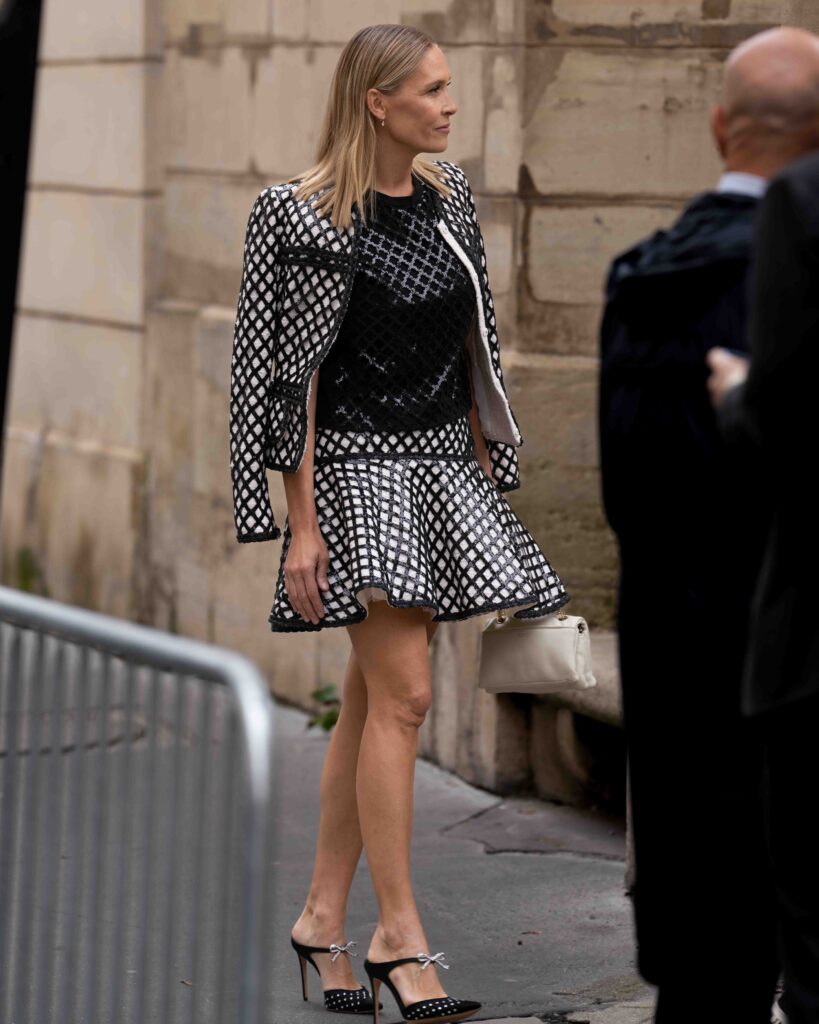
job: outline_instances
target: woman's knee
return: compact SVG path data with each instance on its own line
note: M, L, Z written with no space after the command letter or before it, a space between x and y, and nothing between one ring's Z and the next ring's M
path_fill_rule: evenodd
M375 715L380 718L388 718L404 728L419 729L423 725L432 704L432 693L429 686L419 686L408 687L402 691L392 690L388 693L383 693L375 700L370 701L370 715Z
M423 723L431 703L431 691L429 657L429 639L427 616L420 608L397 609L382 601L371 604L368 618L349 628L355 654L366 686L368 709L368 716L385 717L408 727L418 727Z

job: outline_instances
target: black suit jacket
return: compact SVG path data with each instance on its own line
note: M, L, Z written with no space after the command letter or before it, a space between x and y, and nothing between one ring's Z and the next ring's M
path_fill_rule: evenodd
M695 198L670 229L659 231L616 259L609 273L600 341L599 435L602 495L606 517L619 541L622 571L631 582L628 591L642 595L634 614L634 629L644 631L646 606L661 609L668 628L691 631L690 613L720 618L724 634L737 635L732 623L747 617L768 525L765 506L746 490L750 476L736 448L727 450L707 389L706 352L715 345L747 350L746 300L754 221L759 201L746 195L710 192ZM630 601L620 593L621 629L628 629ZM737 689L745 647L744 638L738 638Z
M773 503L773 517L752 607L752 628L743 681L743 711L752 715L819 693L819 491L816 476L819 423L819 152L793 163L771 183L758 215L752 276L751 361L747 382L729 391L720 408L720 424L728 444L746 446L750 439L756 447L755 478L759 496Z

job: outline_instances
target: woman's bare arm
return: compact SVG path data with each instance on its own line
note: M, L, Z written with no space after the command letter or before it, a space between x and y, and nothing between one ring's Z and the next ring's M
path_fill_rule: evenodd
M481 428L477 404L473 396L473 403L470 412L470 424L473 436L473 442L477 459L489 477L494 482L489 455L482 433Z
M473 437L473 444L477 460L494 484L489 454L483 437L477 404L474 394L472 382L472 357L474 333L477 328L477 321L473 318L472 326L467 333L465 345L467 356L468 378L472 404L470 411L470 425Z
M286 590L291 603L301 617L315 624L325 615L324 605L319 589L326 590L330 587L327 577L329 559L327 548L319 527L316 512L314 490L314 468L315 422L319 368L313 375L308 407L308 426L305 453L301 464L295 473L282 473L288 508L288 521L292 537L284 567Z

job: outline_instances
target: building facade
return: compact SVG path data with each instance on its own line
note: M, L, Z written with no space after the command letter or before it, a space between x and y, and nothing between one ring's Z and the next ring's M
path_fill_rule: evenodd
M618 557L600 508L595 432L597 332L605 268L613 254L675 217L684 201L714 183L720 169L708 129L708 112L719 94L723 58L736 42L784 21L819 28L813 0L359 0L89 0L80 7L46 0L5 450L1 549L3 582L242 650L267 670L275 694L308 707L315 687L341 682L350 642L344 629L296 636L270 634L267 624L281 542L239 546L234 538L227 445L229 367L245 225L253 199L265 185L285 179L311 163L331 72L343 44L357 28L376 21L408 22L430 31L447 53L459 107L446 156L464 167L478 200L504 352L504 373L526 443L519 449L523 486L508 499L543 546L575 598L570 608L600 630L612 627ZM475 692L481 619L441 626L433 646L435 704L422 730L421 751L474 782L501 790L531 783L546 796L556 790L538 752L572 739L549 709ZM287 511L280 475L270 475L277 520Z

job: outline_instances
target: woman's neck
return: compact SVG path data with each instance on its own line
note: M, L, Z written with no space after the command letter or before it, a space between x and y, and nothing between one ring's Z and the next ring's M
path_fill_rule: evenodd
M387 145L380 146L375 168L373 189L387 195L398 196L410 195L413 191L412 166L414 154L409 154L402 146L400 151L390 152Z

